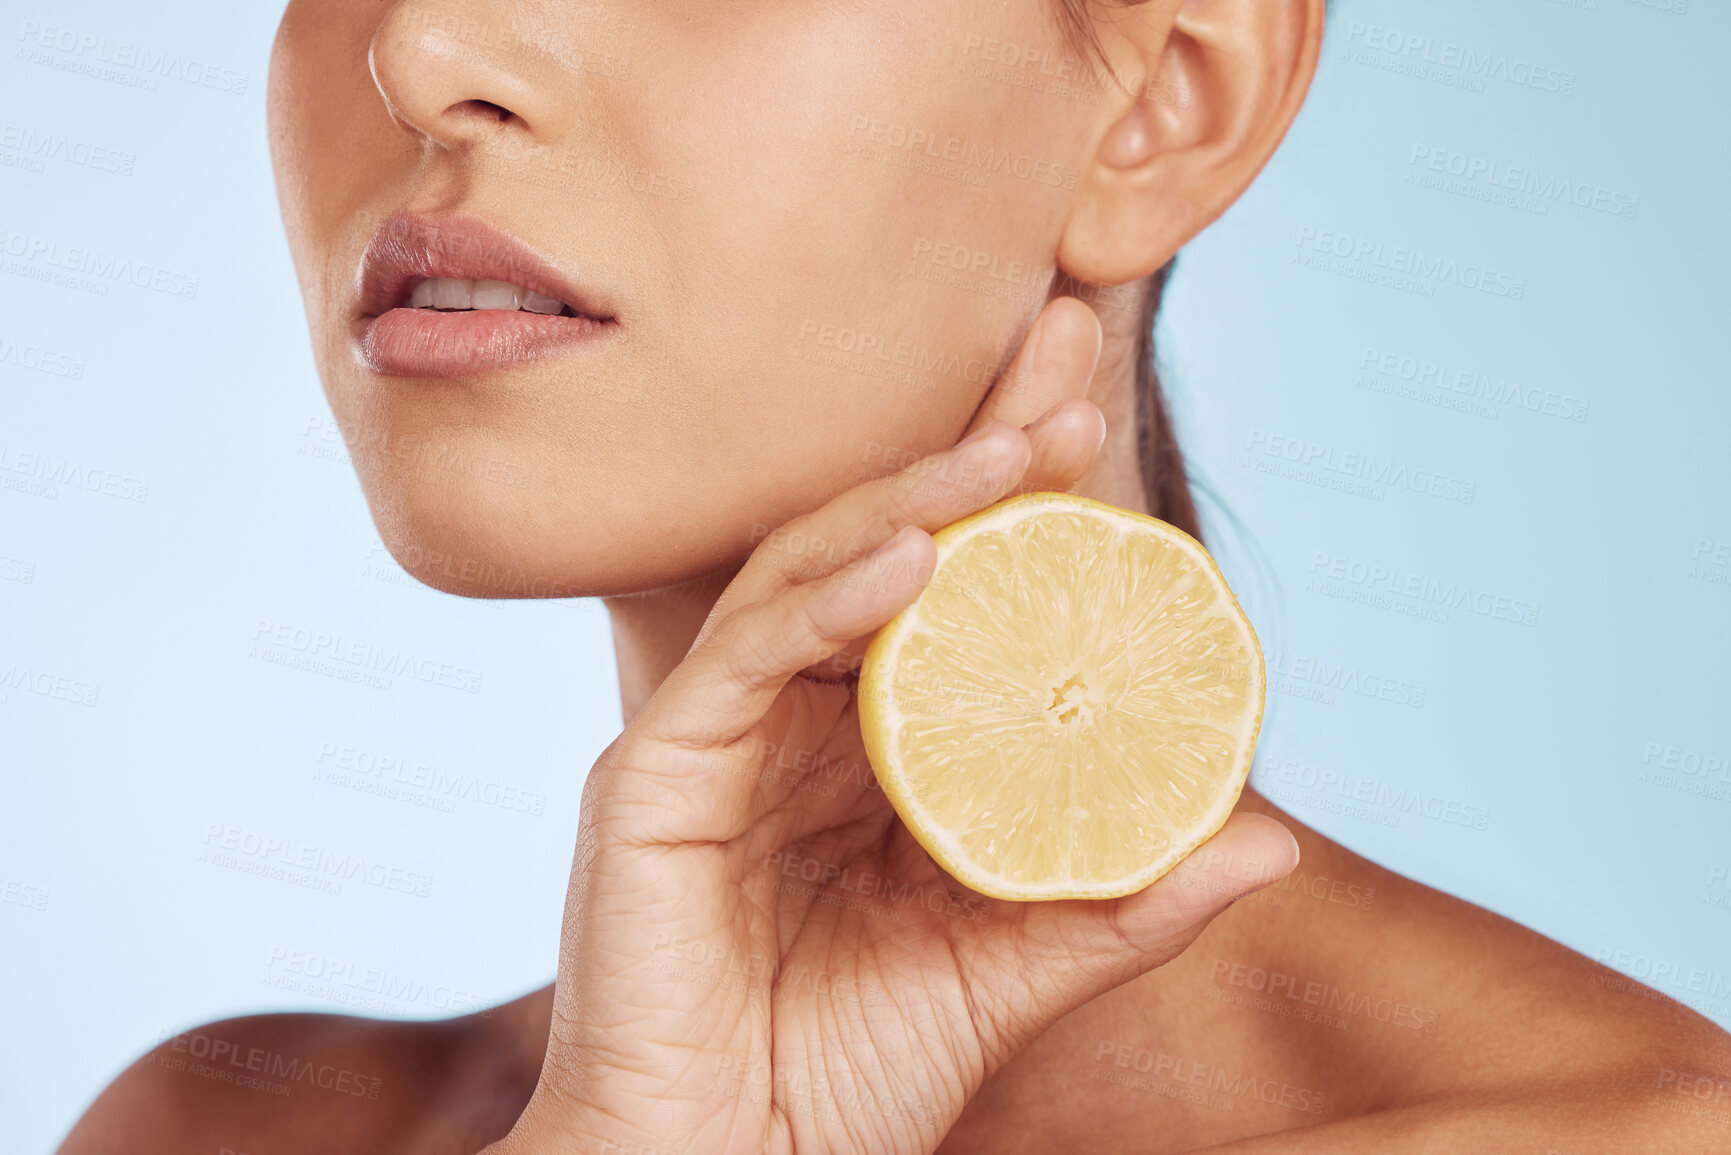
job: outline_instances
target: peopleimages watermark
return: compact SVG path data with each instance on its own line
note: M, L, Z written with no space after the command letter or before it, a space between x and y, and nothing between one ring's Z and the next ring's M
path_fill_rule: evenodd
M69 456L59 456L47 451L22 450L0 443L0 488L50 500L58 500L61 486L111 498L142 504L148 501L150 483L115 471L91 466Z
M1440 284L1509 301L1523 301L1528 284L1527 277L1479 263L1399 245L1390 246L1372 238L1306 224L1299 227L1291 263L1310 269L1431 298Z
M1687 15L1691 0L1625 0L1625 6L1631 6L1659 14L1678 16ZM1553 4L1589 14L1596 14L1600 9L1601 0L1548 0ZM1615 5L1616 0L1603 0L1608 4Z
M1731 869L1724 864L1714 863L1708 869L1703 903L1721 909L1731 911Z
M1615 217L1634 219L1639 211L1640 197L1589 182L1577 181L1555 173L1547 174L1531 166L1514 165L1440 146L1413 144L1409 159L1408 182L1547 216L1552 203L1563 203ZM1425 176L1441 179L1446 176L1462 182L1460 189L1445 183L1425 183Z
M1731 541L1718 540L1702 536L1696 538L1690 553L1690 565L1684 576L1709 584L1731 587Z
M327 783L452 812L458 799L502 810L538 816L544 815L548 796L485 777L447 770L427 762L379 752L346 743L320 741L315 761L322 769L315 777Z
M962 74L1012 87L1092 105L1102 104L1108 90L1097 67L1078 56L1060 55L1039 45L1006 41L974 33L966 36L958 69ZM1192 90L1177 81L1141 74L1128 76L1111 75L1112 88L1140 100L1184 109L1190 106Z
M1358 451L1337 450L1333 445L1253 427L1248 431L1242 467L1380 501L1388 489L1405 490L1465 504L1474 502L1477 482L1434 469L1419 467Z
M1722 1124L1731 1125L1731 1078L1722 1073L1680 1071L1674 1068L1662 1066L1657 1069L1654 1102L1664 1110L1710 1120Z
M518 487L529 485L530 477L517 462L477 454L452 439L432 439L411 435L395 435L388 429L365 426L345 431L333 417L315 416L308 419L298 454L351 467L357 459L368 464L386 462L415 469L423 480L441 480L441 475Z
M0 581L9 581L27 585L34 584L37 572L38 562L0 553Z
M1324 658L1302 654L1290 654L1277 647L1267 652L1265 663L1270 689L1330 706L1334 703L1336 690L1415 709L1424 707L1426 686L1378 670L1362 669L1348 662L1332 663Z
M488 1003L481 995L374 966L366 966L315 951L296 950L273 944L268 951L263 982L267 985L365 1011L403 1016L406 1006L417 1005L448 1013L469 1014L486 1011Z
M971 384L989 384L1004 372L1008 362L991 361L926 346L907 339L839 323L807 318L800 323L797 345L791 350L794 357L829 368L890 381L930 391L939 387L937 378L953 376Z
M596 1155L650 1155L679 1155L679 1153L668 1151L633 1140L607 1136L600 1139L601 1145Z
M846 999L863 1006L881 1002L884 992L874 983L860 984L855 976L812 967L804 963L789 963L765 953L741 954L736 945L689 939L663 931L657 931L651 944L648 970L655 975L735 992L774 990L783 994L797 990L828 998Z
M1323 1115L1327 1098L1326 1093L1302 1087L1274 1078L1263 1078L1216 1063L1170 1054L1158 1047L1139 1047L1132 1043L1103 1040L1096 1049L1090 1080L1101 1081L1228 1110L1245 1100L1313 1115ZM1176 1085L1171 1090L1142 1080L1116 1075L1113 1069L1145 1075ZM1192 1088L1200 1088L1204 1095L1184 1094Z
M904 167L982 187L995 175L1028 181L1034 184L1074 190L1081 174L1078 167L931 128L857 114L850 117L845 144L848 155Z
M488 168L511 179L549 189L569 191L595 199L604 199L609 191L628 191L637 195L660 200L692 201L698 188L693 178L634 167L615 158L599 156L591 150L530 142L512 137L497 137L480 144L475 157L488 163Z
M295 1084L373 1101L380 1097L382 1079L359 1073L339 1064L308 1059L254 1046L247 1046L202 1030L171 1035L167 1030L159 1032L158 1046L146 1061L155 1065L286 1097Z
M1721 1013L1731 1005L1731 976L1702 967L1692 966L1674 959L1654 958L1643 953L1618 950L1608 947L1599 947L1592 952L1592 958L1600 963L1706 1013Z
M814 1073L803 1065L781 1065L723 1054L717 1058L712 1097L730 1098L760 1106L777 1106L784 1115L806 1116L844 1125L854 1124L862 1111L915 1126L922 1130L936 1130L939 1114L925 1102L892 1092L877 1093L852 1078L843 1086L834 1085L824 1073Z
M0 903L17 906L40 912L46 911L52 893L49 889L0 876Z
M7 259L3 270L10 274L106 297L111 284L126 283L138 288L190 300L199 297L200 276L156 264L137 261L117 253L83 245L64 245L58 239L0 228L0 251Z
M1627 4L1647 9L1654 12L1670 15L1683 15L1687 13L1691 0L1626 0Z
M8 121L0 124L0 165L39 173L45 171L47 161L53 161L89 171L124 176L133 176L137 160L136 154L76 137L40 130Z
M596 596L593 589L562 580L530 574L510 566L500 566L493 560L454 555L413 544L400 545L395 551L378 538L368 548L362 566L361 575L400 586L424 589L439 577L454 580L472 589L482 587L489 591L489 596L549 600L589 599ZM583 610L593 609L587 602L573 602Z
M882 906L914 908L971 921L984 921L990 918L992 901L972 894L956 895L940 885L929 887L896 880L886 875L778 849L769 853L764 863L783 877L774 887L778 893L797 894L822 904L867 911L882 911Z
M1009 256L966 244L922 235L915 237L907 273L928 284L950 288L1000 300L1038 306L1054 295L1072 296L1088 304L1130 313L1141 306L1136 285L1105 285L1084 281L1050 264L1025 256Z
M240 96L247 94L250 77L248 72L202 61L176 51L158 50L126 40L111 40L108 36L26 19L21 22L17 40L23 44L17 59L153 92L159 80L178 80L190 86Z
M1507 405L1535 414L1578 423L1586 421L1591 402L1567 394L1522 385L1508 378L1493 376L1471 367L1452 366L1445 361L1367 345L1362 348L1358 363L1360 374L1353 384L1377 392L1403 396L1493 420L1500 413L1494 406Z
M451 43L473 46L496 55L516 55L552 61L568 72L620 80L628 75L630 62L568 38L560 32L538 26L520 27L514 24L492 25L465 13L414 9L403 12L420 35L443 38L447 43L438 47L447 52Z
M0 669L0 704L8 702L13 692L21 692L85 707L95 707L98 703L101 686L83 679L57 673L14 661Z
M1490 809L1404 784L1397 786L1376 779L1317 766L1309 760L1279 757L1271 753L1260 753L1253 767L1257 789L1278 801L1302 803L1389 826L1397 826L1401 815L1415 815L1441 823L1477 830L1487 829ZM1348 804L1348 809L1335 810L1334 803ZM1349 808L1352 803L1364 807L1362 813Z
M434 876L355 854L336 852L329 848L212 821L206 825L200 861L332 893L341 893L342 882L353 881L379 889L425 897L430 895Z
M1280 970L1216 957L1211 960L1209 997L1219 1001L1284 1017L1298 1018L1338 1030L1346 1030L1354 1016L1428 1036L1436 1035L1440 1016L1436 1011L1398 999L1346 990L1331 982L1308 980ZM1238 987L1249 995L1238 995L1224 988Z
M85 358L31 343L21 343L17 340L0 336L0 364L9 364L18 368L70 380L82 380L86 370Z
M248 656L273 664L285 665L389 690L389 677L405 676L421 683L478 695L484 673L464 666L425 657L400 648L379 646L323 630L313 629L262 617L257 622Z
M1652 785L1703 798L1731 803L1731 751L1705 751L1676 743L1653 739L1644 744L1637 780Z
M1306 588L1321 593L1384 608L1377 599L1398 598L1441 612L1445 623L1448 611L1460 610L1477 616L1531 627L1537 624L1540 607L1530 600L1515 598L1460 580L1442 580L1392 566L1314 549L1309 566Z
M1348 23L1341 54L1352 62L1476 92L1483 92L1487 82L1498 82L1554 95L1573 96L1577 79L1575 72L1489 50L1353 19Z

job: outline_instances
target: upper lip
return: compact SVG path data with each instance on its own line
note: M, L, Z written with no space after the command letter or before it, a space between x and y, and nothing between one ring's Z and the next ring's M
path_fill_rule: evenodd
M406 305L414 285L425 278L487 279L512 283L565 303L577 314L601 321L613 320L612 310L594 292L573 284L526 244L489 223L464 213L431 217L400 210L385 220L368 244L360 266L360 311L365 320Z

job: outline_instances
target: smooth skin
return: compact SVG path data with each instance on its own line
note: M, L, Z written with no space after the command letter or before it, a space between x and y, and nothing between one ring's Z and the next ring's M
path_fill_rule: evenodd
M215 1024L157 1048L105 1090L61 1148L66 1152L631 1152L1179 1152L1703 1152L1731 1148L1731 1044L1697 1014L1511 922L1380 869L1247 793L1229 824L1173 875L1125 900L1022 905L980 899L940 874L898 823L864 767L848 671L869 633L916 597L930 570L933 531L1015 489L1065 489L1145 512L1133 432L1137 283L1233 203L1271 155L1301 104L1320 50L1322 0L1156 0L1093 14L1101 54L1128 83L1066 98L980 70L986 42L1080 59L1041 3L797 5L547 0L292 0L273 58L271 112L279 185L321 373L382 535L400 559L459 558L605 595L613 619L626 728L587 775L555 983L486 1014L427 1024L276 1014ZM403 208L483 216L618 304L610 339L479 378L421 381L372 374L353 354L354 266L378 221ZM994 171L983 184L900 162L894 126L1001 147L1056 183ZM287 1097L198 1075L184 1060L220 1042L224 1054L339 1071L377 1097L296 1082ZM943 356L899 377L821 340L825 325ZM936 243L986 254L1000 278L927 277ZM512 485L429 467L417 445L511 465ZM420 572L452 593L494 593L460 565Z

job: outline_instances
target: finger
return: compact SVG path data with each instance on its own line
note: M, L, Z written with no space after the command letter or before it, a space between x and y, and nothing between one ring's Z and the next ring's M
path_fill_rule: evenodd
M991 423L950 449L922 460L892 476L856 485L817 510L788 523L765 537L718 602L718 609L750 604L768 598L791 585L821 579L880 547L906 527L932 532L988 505L1013 490L1023 479L1034 451L1027 434L1002 423ZM718 620L713 614L706 633Z
M781 585L819 577L875 547L908 524L932 532L1007 495L1043 490L1069 490L1091 465L1105 439L1105 419L1095 404L1084 398L1071 398L1059 403L1026 429L1028 452L1024 464L1004 457L1002 449L988 446L975 450L969 440L882 479L860 485L819 510L791 522L769 536L729 590L730 601L761 597ZM968 436L978 439L994 433L989 425Z
M1104 416L1086 396L1099 354L1102 330L1092 311L1074 298L1060 298L1046 305L1009 369L988 395L961 443L882 479L860 485L768 535L729 585L699 635L701 642L724 611L768 597L790 584L820 578L883 543L905 526L914 525L931 532L1010 493L1070 489L1091 464L1105 438ZM1028 457L1019 463L996 458L1008 471L1001 476L994 471L996 423L1027 425ZM850 665L857 652L826 668L819 676L831 676Z
M1031 455L1014 489L1067 489L1087 469L1104 438L1104 417L1086 397L1101 349L1102 331L1096 315L1078 299L1061 296L1045 306L1011 364L982 402L957 451L998 421L1028 430ZM962 513L937 522L904 516L903 505L946 484L966 480L970 462L952 450L930 456L888 479L888 484L870 483L855 488L814 513L789 524L785 540L841 547L841 555L874 548L907 523L933 531ZM939 517L950 512L940 503L932 508ZM861 532L846 533L857 522ZM1004 494L998 492L975 509Z
M646 737L694 748L726 746L745 734L761 720L791 676L879 627L914 601L930 577L936 551L930 535L908 526L872 553L821 580L791 587L772 599L743 607L727 616L668 676L637 719L637 729Z
M1085 398L1070 398L1060 402L1026 429L1031 445L1031 461L1017 488L1023 492L1042 490L1068 490L1077 482L1092 463L1104 441L1106 433L1105 419L1098 407Z
M1073 398L1058 405L1028 429L1032 460L1011 493L1022 493L1046 490L1068 491L1091 464L1106 436L1104 419L1098 408L1086 399ZM860 667L869 638L862 638L801 673L820 681L843 681Z
M908 524L932 531L1011 492L1069 488L1085 471L1105 438L1104 418L1086 396L1101 348L1101 326L1091 310L1073 298L1057 298L1045 307L1009 368L985 398L958 446L925 458L888 478L859 485L817 510L783 526L758 547L717 604L731 607L764 597L789 583L821 577L880 544ZM983 500L968 500L972 482L992 482L992 447L974 448L996 422L1027 428L1030 457L1020 464L1016 479L984 496Z
M1045 306L1007 370L983 400L969 431L995 419L1020 427L1030 424L1065 400L1086 396L1102 345L1102 328L1093 311L1074 297L1058 297Z
M1061 403L1028 429L1032 460L1012 492L1021 493L1048 490L1066 491L1071 488L1091 464L1106 436L1104 419L1098 408L1086 399L1074 398ZM849 677L861 664L869 638L861 638L803 673L818 680L840 681Z
M1000 1055L1012 1054L1072 1009L1173 959L1189 946L1214 918L1241 896L1286 877L1299 863L1298 843L1287 828L1271 817L1241 811L1172 872L1141 892L1116 900L1009 904L1011 918L957 927L958 955L972 975L999 985L996 994L977 1001L996 1009L997 1020L990 1025ZM1022 987L1018 997L1002 997L1005 975Z

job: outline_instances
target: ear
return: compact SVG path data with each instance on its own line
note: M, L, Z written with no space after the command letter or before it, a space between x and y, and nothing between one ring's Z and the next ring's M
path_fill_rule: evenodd
M1102 136L1082 180L1058 250L1058 266L1082 282L1116 285L1139 279L1159 268L1239 197L1273 154L1303 103L1320 53L1325 0L1148 0L1129 8L1109 12L1095 7L1095 27L1106 63L1120 83L1106 76L1107 105Z

